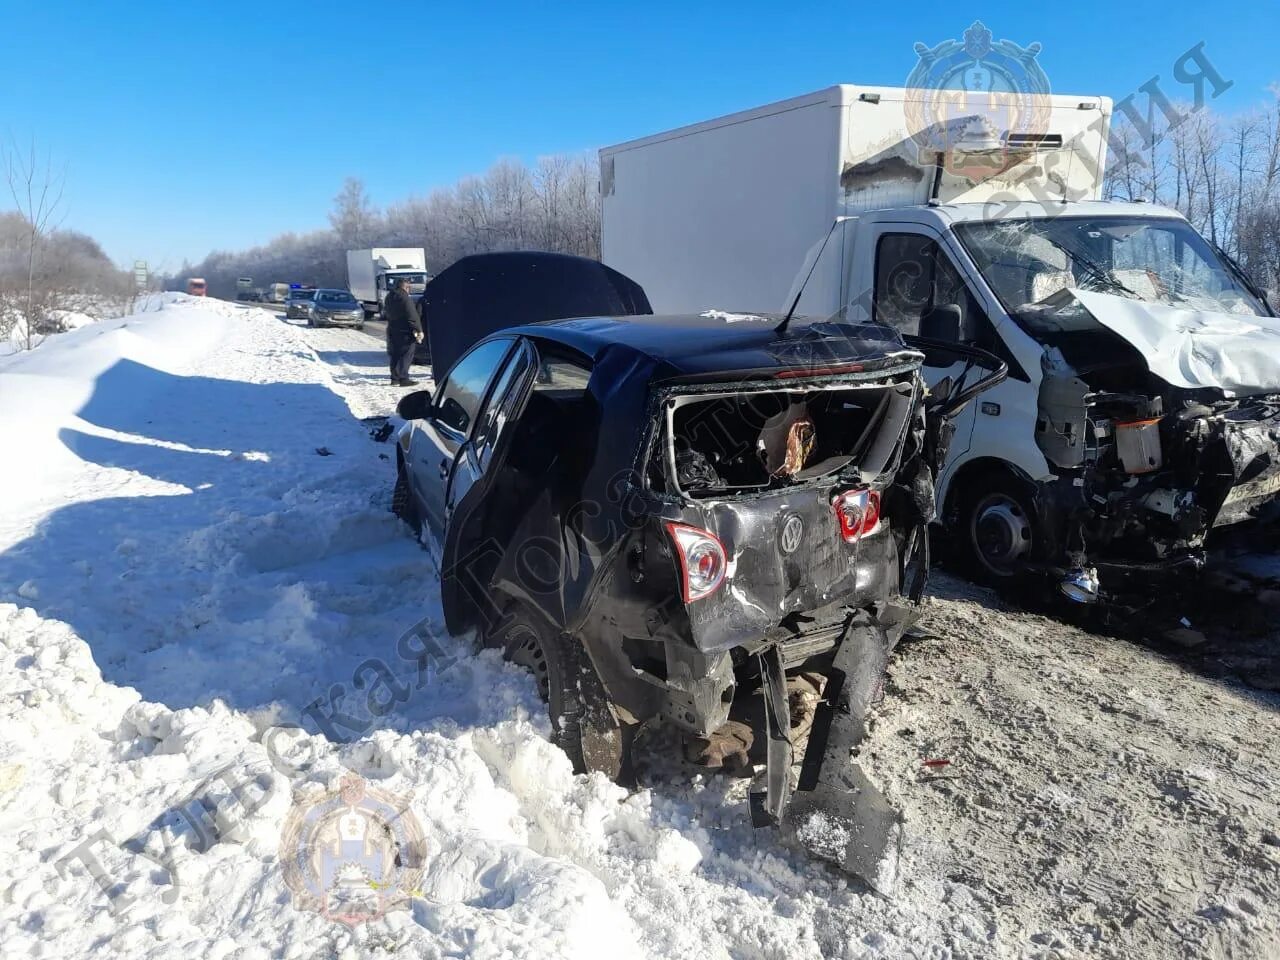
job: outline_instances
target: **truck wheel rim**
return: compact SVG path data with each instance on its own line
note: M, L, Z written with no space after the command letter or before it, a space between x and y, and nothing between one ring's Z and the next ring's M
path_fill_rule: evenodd
M540 640L536 633L527 626L520 625L515 627L509 636L507 648L507 659L512 663L525 668L533 675L538 688L539 694L544 701L548 700L550 691L549 672L546 655Z
M1006 577L1014 574L1032 550L1032 532L1030 523L1023 508L1010 496L1000 493L986 495L974 510L970 535L979 558L995 574Z

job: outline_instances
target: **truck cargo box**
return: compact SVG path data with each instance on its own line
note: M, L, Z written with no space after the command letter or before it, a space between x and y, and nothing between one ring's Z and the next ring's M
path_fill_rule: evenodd
M808 251L827 234L836 218L867 210L930 203L987 202L997 198L1094 200L1100 196L1111 105L1107 98L1066 96L1045 97L1038 115L1044 130L1000 129L1009 107L994 95L947 106L948 121L922 127L920 118L936 107L919 90L837 85L811 94L601 149L602 260L644 286L657 313L712 310L785 311L787 295ZM940 141L956 146L943 157L929 146ZM839 278L813 278L819 285Z

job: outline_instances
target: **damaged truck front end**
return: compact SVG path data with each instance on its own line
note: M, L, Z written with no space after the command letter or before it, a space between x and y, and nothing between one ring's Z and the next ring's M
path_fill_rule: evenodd
M1028 394L1017 398L1018 415L1034 419L1034 449L1016 443L1017 466L1005 471L994 494L969 488L948 496L948 519L989 580L1006 582L1026 573L1055 575L1066 597L1081 602L1108 600L1129 608L1144 580L1175 571L1201 568L1207 540L1215 529L1276 515L1280 488L1280 326L1266 300L1235 265L1173 212L1099 208L1088 213L972 220L954 225L956 236L1012 322L1002 327L1008 343L1017 348L1028 371L1036 361L1040 377L1021 375ZM992 419L983 423L985 450L1001 450ZM991 472L970 474L989 484Z
M1089 571L1099 570L1102 582L1119 583L1125 576L1202 566L1206 538L1214 528L1275 515L1280 485L1280 394L1228 399L1219 390L1174 388L1142 370L1080 360L1070 364L1056 348L1047 351L1036 432L1037 442L1058 476L1040 487L1037 500L1044 519L1042 529L1058 538L1055 554L1066 562L1065 576L1074 584L1082 576L1094 586L1070 597L1082 600L1095 600L1099 582Z

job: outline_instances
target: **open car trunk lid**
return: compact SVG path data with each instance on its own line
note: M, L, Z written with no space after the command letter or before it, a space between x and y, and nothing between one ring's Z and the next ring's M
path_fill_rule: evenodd
M506 252L465 256L428 282L421 306L430 345L433 376L438 383L462 354L485 337L507 327L566 318L649 314L653 313L643 289L630 278L592 259L561 254L538 252Z

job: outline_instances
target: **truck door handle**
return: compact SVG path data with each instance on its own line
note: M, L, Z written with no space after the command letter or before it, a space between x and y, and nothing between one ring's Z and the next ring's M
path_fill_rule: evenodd
M449 473L449 464L447 460L441 460L438 470L440 479L446 479Z

